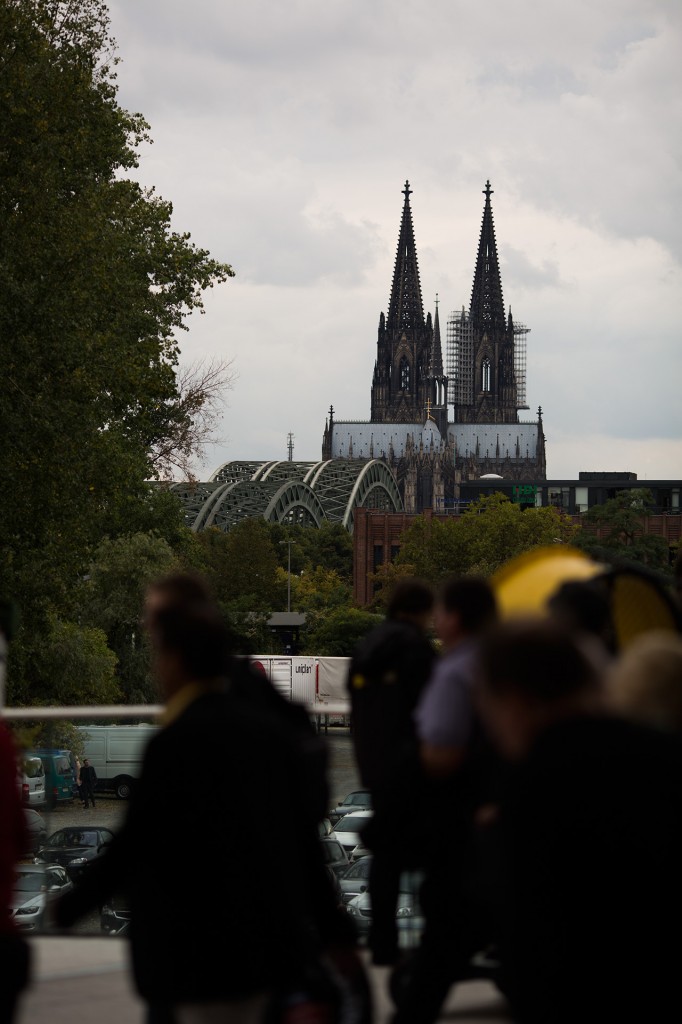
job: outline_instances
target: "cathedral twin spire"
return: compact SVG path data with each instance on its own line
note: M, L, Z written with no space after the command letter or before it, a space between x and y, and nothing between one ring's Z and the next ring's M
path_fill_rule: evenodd
M482 194L486 195L470 306L470 317L473 327L479 329L490 328L504 330L506 323L492 210L490 197L493 193L488 180Z
M405 196L388 313L386 324L387 329L406 329L423 328L425 324L416 248L409 197L412 191L407 180L403 192Z

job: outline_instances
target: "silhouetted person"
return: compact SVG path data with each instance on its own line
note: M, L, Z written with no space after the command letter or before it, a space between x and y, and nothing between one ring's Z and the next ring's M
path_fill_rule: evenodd
M95 790L97 779L95 767L90 764L89 759L85 758L80 769L80 779L81 781L79 789L84 808L86 808L91 804L95 809Z
M500 811L503 907L502 950L505 984L516 1020L524 1024L560 1024L682 1020L682 990L678 982L681 957L682 772L679 741L667 735L610 716L604 712L601 683L590 660L570 633L554 622L507 623L488 637L481 656L481 706L490 734L515 768Z
M58 921L67 925L119 888L126 888L130 898L132 959L137 988L150 1005L150 1021L176 1020L179 1024L214 1021L261 1021L270 997L293 986L306 990L309 970L321 947L339 941L335 903L318 848L306 839L317 834L313 801L301 770L298 744L284 718L257 699L248 699L225 673L230 639L215 607L203 601L180 603L167 601L154 609L149 621L155 675L167 704L163 727L149 743L124 826L108 850L58 906ZM283 791L295 808L291 841L279 845L274 857L270 811ZM202 864L213 865L198 891L196 884L177 885L179 863L199 872ZM199 772L186 770L188 763L199 767Z
M363 833L363 839L373 853L369 886L372 902L372 924L368 941L376 964L394 964L398 953L396 908L401 872L414 866L418 837L410 832L415 827L420 801L420 771L413 713L422 690L431 672L435 654L427 633L432 616L433 594L427 585L417 580L405 580L397 585L390 602L386 621L378 626L358 645L351 661L348 683L351 701L354 746L362 783L371 791L374 816Z
M436 601L434 621L436 632L443 645L443 653L421 695L414 714L422 767L427 783L425 803L429 811L429 821L423 837L425 877L420 896L426 924L421 944L412 962L395 1019L398 1024L428 1024L436 1020L451 983L466 976L471 956L491 939L479 909L470 898L469 883L474 867L474 818L479 807L491 800L489 752L482 736L474 704L474 691L480 634L494 622L497 614L495 597L487 581L471 576L451 579L442 588Z

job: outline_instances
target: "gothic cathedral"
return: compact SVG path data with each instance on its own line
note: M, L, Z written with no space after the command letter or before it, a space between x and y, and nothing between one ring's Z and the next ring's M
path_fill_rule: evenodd
M519 410L525 409L525 358L527 329L505 313L492 211L490 182L486 182L484 210L469 310L453 311L447 322L445 373L438 305L433 318L424 312L410 200L411 189L406 181L396 260L387 317L380 314L376 359L371 388L371 420L364 422L335 420L332 406L324 431L322 458L385 459L396 477L407 513L430 508L443 512L457 503L460 482L494 474L516 482L546 479L545 448L541 409L535 422L519 421Z

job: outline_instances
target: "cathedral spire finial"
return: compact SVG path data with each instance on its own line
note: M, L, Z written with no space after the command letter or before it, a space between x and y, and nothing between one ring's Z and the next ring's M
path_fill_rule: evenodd
M407 180L403 192L405 199L402 215L388 314L386 321L386 329L396 329L423 328L425 324L416 248L409 197L413 193Z
M483 193L486 197L483 214L472 293L470 312L473 327L481 329L505 328L506 322L500 275L499 264L490 196L493 193L488 180Z

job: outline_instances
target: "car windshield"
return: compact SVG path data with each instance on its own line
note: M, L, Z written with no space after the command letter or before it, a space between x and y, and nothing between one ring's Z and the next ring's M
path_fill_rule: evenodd
M49 841L49 846L83 846L92 847L97 846L98 840L96 832L72 829L59 832L52 836Z
M45 884L45 877L43 872L26 872L24 873L19 873L16 878L14 887L16 891L27 893L37 893L41 891Z
M354 806L369 808L371 805L371 795L367 792L357 792L350 795L347 799L346 803Z
M368 818L351 815L347 815L339 822L334 831L339 832L357 832L367 824Z
M72 774L72 768L68 758L60 756L55 758L55 769L58 774L64 776Z
M351 879L360 878L365 879L369 877L371 862L371 857L365 857L355 863L346 873L344 877Z

